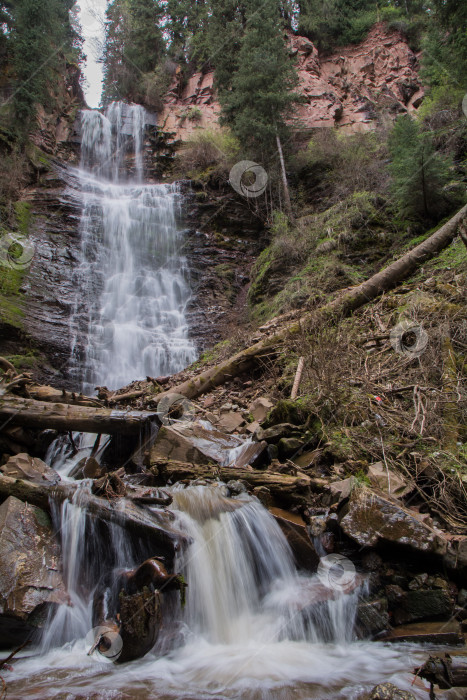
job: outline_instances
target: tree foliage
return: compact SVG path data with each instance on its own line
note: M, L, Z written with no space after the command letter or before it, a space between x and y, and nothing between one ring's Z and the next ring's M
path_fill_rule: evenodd
M449 168L451 164L448 158L436 153L430 133L422 131L417 122L408 115L404 115L397 120L389 137L389 147L391 158L389 169L392 176L392 190L394 199L402 215L405 216L436 220L446 212L452 204L443 189L450 179Z
M298 98L293 91L297 84L297 75L288 53L284 37L283 20L279 12L276 0L268 0L260 4L248 0L245 4L245 13L243 17L237 17L237 22L244 21L244 33L232 56L232 60L236 68L227 84L220 84L218 76L219 91L223 113L223 122L229 125L237 138L253 154L274 152L277 135L283 136L286 130L286 120Z

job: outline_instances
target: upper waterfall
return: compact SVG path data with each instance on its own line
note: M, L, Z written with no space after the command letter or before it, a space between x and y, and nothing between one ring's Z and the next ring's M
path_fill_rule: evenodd
M69 179L74 197L79 199L81 208L80 232L81 242L81 257L76 275L77 297L72 325L74 338L72 373L83 391L92 391L97 384L104 384L113 389L118 388L135 379L172 373L182 369L196 358L195 347L189 338L185 310L191 295L187 263L183 248L183 232L180 226L182 196L177 185L144 184L144 140L146 117L144 107L116 102L109 105L104 114L95 110L83 110L81 114L82 149L80 166Z

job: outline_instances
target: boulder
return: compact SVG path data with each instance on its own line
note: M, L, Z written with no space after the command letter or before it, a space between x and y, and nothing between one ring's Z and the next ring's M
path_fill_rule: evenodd
M356 483L355 477L350 477L348 478L330 483L329 489L331 496L331 503L338 503L350 497L350 495Z
M94 457L88 457L80 460L71 471L69 475L71 478L78 479L100 479L106 474L106 470Z
M217 427L224 431L228 433L232 433L236 431L246 423L243 417L240 413L233 411L228 411L222 413L220 418L217 421Z
M394 610L394 622L399 625L418 620L425 620L441 618L448 619L452 614L454 605L452 599L447 591L440 589L434 590L409 590L398 597L397 604Z
M304 445L303 440L293 437L284 437L280 439L278 444L279 456L281 459L285 459L294 455Z
M357 610L356 625L357 632L359 637L364 638L373 637L387 630L389 625L388 602L384 597L373 601L361 601L358 606Z
M365 487L352 490L348 504L342 510L340 525L345 534L364 547L374 547L382 542L403 545L419 552L442 555L446 552L447 546L446 540L441 532L431 527L420 519L415 512L409 510L385 498Z
M259 397L252 402L248 407L248 411L253 417L255 421L259 422L263 421L266 417L268 413L274 405L270 399L266 397Z
M301 568L311 571L316 571L320 558L308 534L306 522L298 515L273 506L270 510L279 525L291 548L297 565Z
M10 496L0 507L0 647L7 648L20 643L31 636L33 632L43 627L47 619L50 609L58 605L68 603L68 599L60 571L60 549L54 538L51 523L46 513L40 509Z
M40 459L32 457L26 453L20 453L10 458L0 469L3 474L8 477L27 480L36 483L45 483L44 482L56 483L60 480L60 476L56 471L52 469Z
M267 447L265 442L251 442L239 436L225 434L215 429L210 429L196 422L161 427L151 450L150 458L152 462L162 459L168 459L172 461L204 465L215 463L225 466L243 467L255 463Z
M368 477L372 485L391 496L398 498L402 498L411 493L414 489L414 485L403 478L391 469L387 469L385 465L381 462L377 462L368 467Z
M416 700L416 697L411 692L403 691L401 690L391 683L381 683L373 689L368 697L368 700Z

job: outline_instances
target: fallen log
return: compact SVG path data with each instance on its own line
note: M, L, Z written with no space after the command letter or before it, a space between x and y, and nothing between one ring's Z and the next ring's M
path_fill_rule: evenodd
M322 480L315 480L305 475L297 476L286 475L282 473L234 467L225 467L217 465L199 465L162 459L157 459L151 462L151 471L159 480L161 484L174 483L178 481L204 479L216 479L226 482L233 480L240 480L246 482L252 487L267 487L271 493L271 495L281 502L289 504L303 504L307 502L309 495L313 492L319 492L323 490Z
M104 404L96 398L86 396L82 394L78 394L64 390L60 390L50 386L33 384L27 388L28 393L31 398L39 401L59 403L91 407L99 407Z
M66 484L62 483L54 485L36 484L29 481L0 476L0 497L6 498L12 496L50 512L50 502L60 503L66 500L71 500L79 492L74 502L86 510L89 514L105 522L116 524L131 532L172 555L186 543L186 537L172 526L173 516L170 512L160 510L156 512L141 507L124 499L117 499L111 502L93 495L80 488L78 484Z
M63 403L51 403L22 398L11 395L2 395L0 399L0 424L12 426L20 426L38 429L54 429L60 432L70 431L105 434L136 435L151 422L158 422L157 415L153 412L144 412L120 410L71 405Z
M453 217L437 231L416 247L364 282L340 293L335 299L284 328L279 332L241 351L232 357L208 369L197 376L157 396L159 400L170 394L176 393L194 399L246 371L250 369L258 359L267 354L278 353L284 341L299 335L303 328L311 324L318 325L345 317L365 304L371 301L409 277L420 265L439 253L451 243L456 236L459 228L467 216L467 204Z

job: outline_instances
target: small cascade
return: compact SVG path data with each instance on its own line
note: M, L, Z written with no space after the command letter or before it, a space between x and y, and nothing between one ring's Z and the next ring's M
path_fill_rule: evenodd
M15 667L9 686L14 698L62 697L51 691L51 678L61 679L58 686L72 697L115 697L198 700L205 698L256 700L322 700L355 700L384 678L409 691L411 676L405 671L418 661L409 649L372 642L357 642L354 638L354 621L361 587L357 586L347 594L324 587L319 576L297 572L289 545L271 514L254 498L245 493L231 499L226 485L208 485L174 486L172 509L177 527L189 535L192 543L177 555L176 570L183 574L188 584L186 606L168 606L162 616L161 638L152 651L134 663L117 666L88 654L90 642L83 639L92 627L91 598L98 578L141 562L147 553L136 550L118 526L104 534L88 521L77 500L56 512L57 523L61 524L66 576L72 607L59 612L49 627L40 656L31 657Z
M182 197L177 185L144 184L144 152L145 110L140 106L116 102L109 105L104 115L94 109L81 112L82 149L80 168L67 168L64 176L68 184L67 196L77 201L82 211L80 224L81 258L76 275L77 300L72 320L73 350L71 372L77 387L90 394L98 383L114 390L138 378L171 374L184 368L196 358L196 350L189 338L185 310L191 296L187 263L183 251L183 232L180 227Z
M175 488L173 507L180 511L180 524L193 540L193 545L179 556L178 567L189 582L186 611L186 623L192 634L199 635L213 644L249 644L255 639L258 644L286 639L348 643L352 640L355 615L360 587L356 586L352 593L348 595L325 589L317 577L304 576L297 573L292 552L283 533L273 517L256 499L244 494L234 499L227 497L227 488L220 486L192 486L187 488Z

